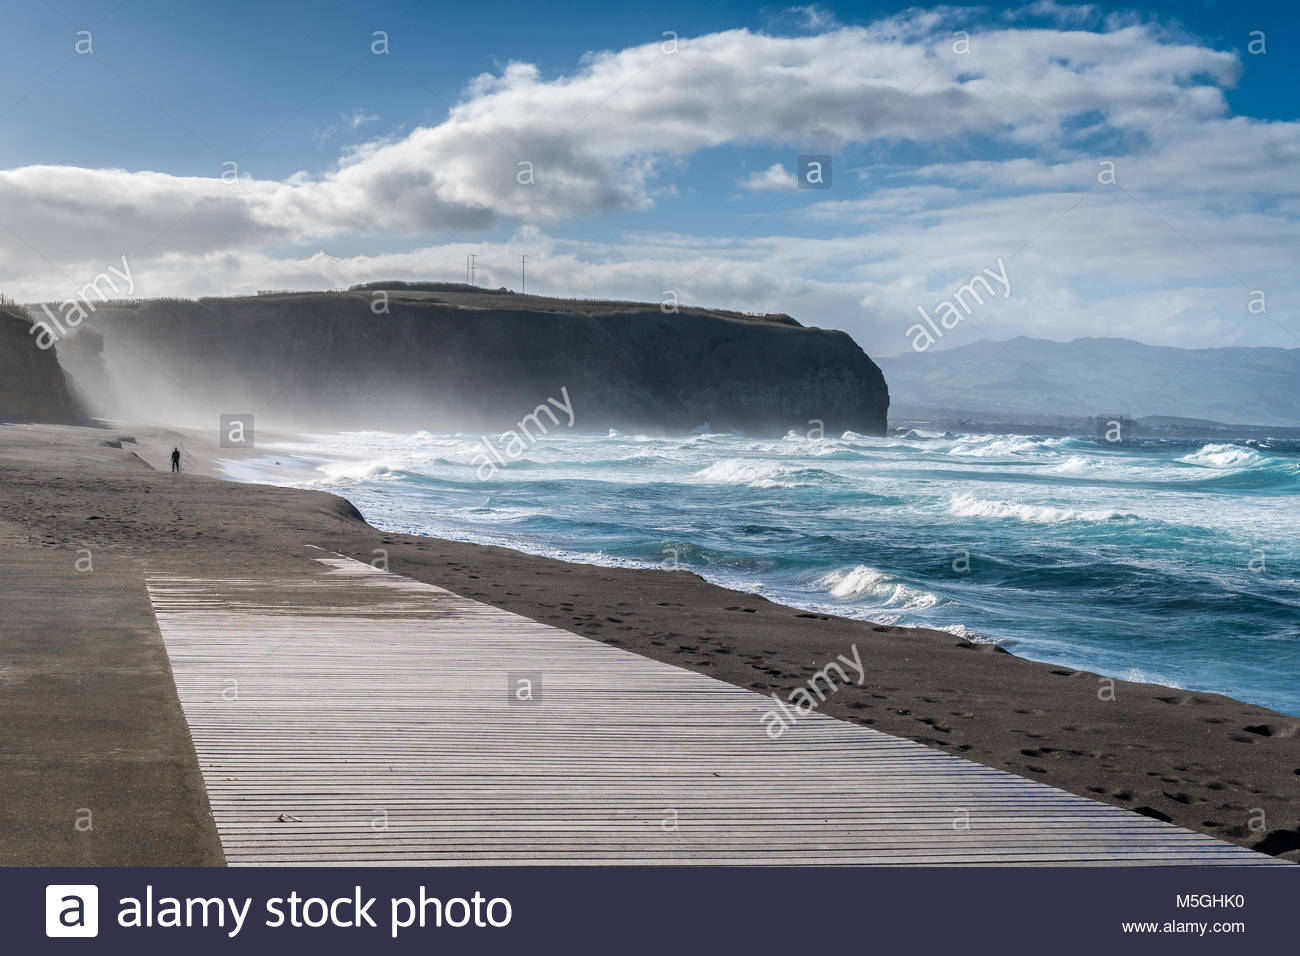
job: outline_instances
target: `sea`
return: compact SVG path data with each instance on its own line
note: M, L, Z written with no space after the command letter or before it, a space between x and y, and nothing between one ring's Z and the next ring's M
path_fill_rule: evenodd
M893 437L788 435L780 440L701 431L680 437L554 432L504 454L493 436L491 458L480 435L366 432L303 435L259 447L257 458L223 463L230 478L331 491L348 498L379 529L498 545L578 563L624 567L688 569L713 582L801 609L884 623L941 629L971 641L998 643L1013 654L1113 677L1219 693L1300 716L1300 442L1293 440L1202 441L1147 438L1116 446L1090 438L911 432Z

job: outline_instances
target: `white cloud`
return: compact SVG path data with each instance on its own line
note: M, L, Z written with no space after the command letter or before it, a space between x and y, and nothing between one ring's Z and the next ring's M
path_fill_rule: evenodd
M1096 6L1092 4L1061 4L1051 0L1037 0L1021 8L1009 10L1004 14L1004 19L1015 21L1033 17L1049 19L1056 23L1064 25L1081 26L1096 20L1099 14Z
M809 323L846 327L870 347L888 351L916 306L1003 254L1018 273L1015 299L986 316L990 329L1061 336L1104 329L1153 341L1232 334L1237 280L1264 281L1298 253L1300 126L1229 116L1224 92L1241 73L1238 59L1152 24L1130 23L1109 31L1079 29L1087 9L1040 1L1021 11L1069 29L971 28L971 54L954 54L950 37L971 11L913 11L866 26L822 29L809 36L771 36L738 29L682 40L675 54L653 44L591 54L570 74L548 78L523 62L474 79L442 123L345 149L333 169L275 180L178 177L163 172L36 166L0 172L0 287L21 298L51 298L126 253L141 271L143 294L203 294L264 288L342 286L367 278L460 276L466 251L481 251L490 284L511 283L514 264L495 277L491 263L524 250L540 257L529 287L556 293L658 298L664 288L677 288L684 299L754 310L789 311ZM775 217L743 241L666 233L653 210L691 177L690 157L720 147L839 153L866 144L886 159L900 143L928 158L921 166L880 163L855 191L842 174L826 201L805 207L801 222L825 229L820 239L782 235L790 223ZM620 210L646 213L646 232L621 236L613 247L556 238L568 222ZM318 243L377 235L413 237L414 251L336 260L320 253ZM778 161L741 181L749 191L795 188L787 165ZM509 243L471 244L464 239L504 224L529 224ZM1106 194L1095 180L1100 158L1116 162L1118 187ZM376 118L360 110L340 117L340 128L359 129ZM430 247L428 235L451 231L463 239Z
M769 29L775 32L799 31L810 32L826 31L839 25L834 13L820 4L814 3L805 5L796 5L783 9L769 19Z
M379 120L377 115L368 114L361 110L356 110L349 114L342 114L336 124L320 129L314 130L312 135L317 144L322 144L336 136L342 130L356 131L362 126Z
M214 200L223 218L247 220L242 229L232 221L213 238L286 229L319 236L349 232L408 232L485 227L504 219L548 223L620 209L647 209L660 160L726 144L767 144L834 151L851 142L952 142L971 135L989 135L1050 150L1065 146L1064 118L1096 112L1121 131L1135 131L1179 108L1190 117L1222 113L1222 94L1199 77L1231 83L1240 67L1232 55L1190 45L1161 42L1151 27L1133 27L1113 33L999 30L979 34L974 45L979 60L950 53L946 31L897 19L880 28L846 28L807 37L771 37L739 29L681 41L677 54L665 54L657 43L593 55L572 75L546 80L534 66L519 63L473 80L463 101L438 126L419 128L398 142L378 142L353 151L330 173L283 182L252 182ZM136 198L130 209L146 231L153 207L186 212L211 192L208 182L117 170L99 172L113 184L71 194L91 219L122 212L121 194ZM41 175L19 170L0 174L6 198L28 212L14 219L20 233L48 206L58 208L69 193L47 187ZM534 185L520 184L525 163L532 164ZM176 219L167 214L156 221L159 230ZM200 218L188 230L209 234Z
M785 191L797 189L798 183L795 175L786 169L783 164L778 162L763 170L753 172L740 183L744 188L755 191Z

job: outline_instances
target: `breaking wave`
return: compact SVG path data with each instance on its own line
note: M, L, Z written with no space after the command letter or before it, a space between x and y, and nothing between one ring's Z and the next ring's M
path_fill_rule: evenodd
M1136 515L1112 509L1077 508L981 499L969 493L959 493L952 496L948 509L950 514L961 517L1012 519L1033 523L1048 524L1067 522L1102 522L1120 519L1135 519Z
M1070 439L1045 439L1015 436L982 435L958 436L947 450L948 455L960 457L987 458L1013 458L1042 454L1062 445Z
M1208 444L1198 450L1179 459L1183 463L1218 469L1228 469L1263 466L1272 463L1270 457L1248 448L1233 444Z
M708 466L692 475L693 479L701 483L727 485L741 485L757 489L815 487L837 480L835 475L820 469L808 468L769 460L725 459Z
M833 571L812 581L810 586L813 590L823 592L840 601L864 603L874 610L888 610L896 615L928 609L936 605L940 599L934 594L922 588L906 584L889 574L866 565L859 565L850 569Z

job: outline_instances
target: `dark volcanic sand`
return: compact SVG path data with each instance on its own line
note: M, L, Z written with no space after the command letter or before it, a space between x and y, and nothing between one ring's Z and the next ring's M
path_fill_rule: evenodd
M1121 681L1109 680L1015 657L987 645L974 645L943 632L882 626L803 612L714 586L687 572L614 569L571 564L503 549L430 538L382 533L364 523L348 503L329 494L223 482L199 475L222 453L191 433L0 425L0 542L12 541L70 565L82 546L115 565L229 575L304 562L302 545L313 544L370 562L378 548L387 550L390 570L585 636L784 699L824 664L857 645L867 672L865 687L846 686L826 698L822 712L1287 859L1300 860L1300 719L1217 695ZM184 440L189 471L176 477L161 470L172 443ZM171 679L150 655L147 641L140 644L140 667L166 692ZM185 734L170 702L158 714L165 734ZM208 835L196 832L188 858L202 855ZM100 443L131 434L140 439L115 448ZM9 654L10 630L0 630L0 656ZM12 761L12 742L5 742L0 761ZM0 832L0 852L14 839ZM44 753L39 738L23 743ZM61 706L56 692L47 706Z

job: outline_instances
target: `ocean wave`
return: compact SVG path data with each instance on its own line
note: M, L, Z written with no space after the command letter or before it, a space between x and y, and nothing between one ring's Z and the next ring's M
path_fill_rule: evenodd
M1119 519L1134 519L1135 515L1110 509L1087 509L980 499L968 493L957 493L950 498L949 513L961 517L1009 518L1031 523L1092 522L1102 522Z
M649 453L634 453L623 457L586 459L581 462L582 467L614 467L634 465L650 466L675 464L679 461L675 457Z
M1055 438L1045 439L1017 436L983 435L959 436L945 452L950 455L961 457L986 458L1013 458L1037 454L1054 449L1064 443L1063 439Z
M1207 444L1197 451L1177 459L1182 463L1217 469L1234 469L1266 465L1274 462L1269 456L1236 444Z
M860 602L869 598L873 609L886 610L900 614L928 609L938 603L939 598L931 592L902 582L887 573L866 565L858 565L850 569L833 571L814 580L810 585L812 589L822 591L839 600Z
M994 644L999 643L994 638L972 629L966 625L958 623L954 624L935 626L934 629L946 632L975 644Z
M1167 676L1146 671L1137 667L1131 667L1122 675L1122 679L1131 682L1145 684L1155 684L1174 689L1183 689L1182 685Z
M802 458L853 461L868 460L869 456L855 450L845 442L831 437L809 437L792 431L779 441L762 441L750 442L736 450L744 455L782 460L798 459Z
M1153 468L1137 461L1121 458L1098 457L1085 454L1079 455L1068 455L1064 460L1045 468L1046 472L1068 476L1099 476L1127 480L1161 480L1169 477L1166 466L1158 465Z
M691 478L702 483L729 485L743 485L753 488L780 488L817 487L839 479L834 474L818 469L801 467L780 462L740 459L725 459L714 463L695 473Z
M827 591L831 596L842 599L854 599L870 593L878 593L881 587L888 584L893 580L888 574L864 565L859 565L848 571L834 571L814 581L812 587Z
M316 470L324 476L317 483L346 483L359 482L389 478L401 477L395 470L397 466L388 459L378 461L347 461L329 462L318 466Z
M1099 470L1101 463L1083 456L1074 455L1069 457L1064 461L1051 467L1050 470L1054 473L1075 475L1091 473Z

